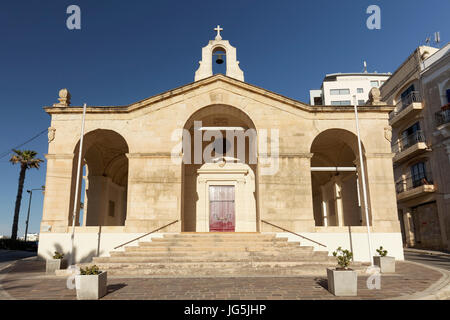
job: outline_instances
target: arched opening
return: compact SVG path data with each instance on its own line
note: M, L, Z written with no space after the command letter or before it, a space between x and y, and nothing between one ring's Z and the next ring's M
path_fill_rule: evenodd
M119 134L110 130L99 129L88 133L84 136L82 154L82 158L83 174L80 175L79 193L76 222L76 226L121 226L125 225L127 205L128 170L128 159L125 154L129 152L128 146L124 138ZM69 223L71 226L76 184L76 178L78 162L79 142L75 146L72 176L71 203L69 217Z
M226 74L227 66L227 61L226 50L223 48L219 46L219 47L214 48L212 52L212 68L213 74Z
M249 117L239 109L224 105L212 105L204 108L194 113L187 121L184 128L185 132L183 140L182 187L182 232L198 232L221 231L219 227L214 224L214 219L232 219L233 226L228 225L223 231L234 231L238 232L259 230L257 212L257 139L255 126Z
M358 226L365 225L365 218L362 208L363 203L361 181L358 177L360 173L357 139L356 135L348 131L341 129L329 129L319 134L314 140L311 147L311 152L313 156L311 160L311 171L314 217L316 226Z

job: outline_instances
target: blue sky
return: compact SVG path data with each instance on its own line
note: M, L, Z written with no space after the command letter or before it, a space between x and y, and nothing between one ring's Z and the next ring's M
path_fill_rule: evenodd
M7 151L49 127L51 118L41 108L57 102L59 88L68 88L72 95L72 105L125 105L191 82L201 56L201 50L215 35L213 28L219 23L224 29L222 36L237 48L237 54L247 82L298 100L308 102L308 89L319 88L325 74L337 72L362 72L364 60L368 61L368 71L393 72L414 49L436 31L440 31L443 43L448 42L450 33L450 0L398 0L394 1L364 0L264 1L260 0L194 1L93 0L87 1L36 1L3 0L0 5L0 103L2 107L0 153ZM19 167L10 165L9 157L0 158L0 235L10 235L18 180ZM38 192L34 192L29 232L37 232L42 215L43 195ZM82 15L81 30L67 30L66 25L66 8L72 4L80 5ZM45 183L46 167L44 163L41 169L27 171L25 188L38 188ZM381 7L381 30L368 30L366 8L373 3ZM42 159L47 151L47 135L45 134L21 148L36 150ZM23 236L29 195L24 191L18 234Z

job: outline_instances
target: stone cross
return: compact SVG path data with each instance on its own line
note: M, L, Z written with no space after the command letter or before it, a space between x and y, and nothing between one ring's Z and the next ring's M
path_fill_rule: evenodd
M219 27L221 26L219 25L213 30L217 31L217 34L215 39L218 40L222 40L222 38L220 34L220 31L223 31L223 28Z

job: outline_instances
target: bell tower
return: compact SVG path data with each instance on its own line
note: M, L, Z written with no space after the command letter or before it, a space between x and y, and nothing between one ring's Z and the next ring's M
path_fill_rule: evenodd
M202 48L202 60L198 62L200 65L198 69L195 73L194 81L196 81L209 77L213 75L213 70L212 66L213 62L213 55L217 52L224 52L224 54L220 55L217 64L222 59L221 55L225 55L226 59L226 76L234 78L241 81L244 81L244 75L243 71L239 68L239 62L236 57L236 48L230 45L229 40L222 40L220 33L223 29L219 25L213 30L217 31L217 36L216 34L215 40L210 40L207 46Z

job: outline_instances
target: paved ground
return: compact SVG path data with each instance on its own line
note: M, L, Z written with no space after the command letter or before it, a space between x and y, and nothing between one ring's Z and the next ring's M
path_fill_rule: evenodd
M405 260L410 261L421 263L435 267L444 269L450 271L450 254L442 252L435 251L431 251L415 249L405 249L404 252Z
M325 272L323 277L269 277L247 278L125 278L108 277L108 294L102 299L109 300L119 299L148 300L195 300L224 299L271 300L288 299L292 300L311 299L339 299L328 292ZM45 263L31 258L18 261L12 266L0 271L0 298L27 299L76 299L76 291L67 289L65 278L44 275ZM442 279L443 274L436 270L430 269L421 265L407 262L398 262L396 275L383 275L381 279L381 290L369 290L366 286L367 276L358 276L358 297L349 299L385 299L402 297L422 292Z
M0 270L8 265L12 262L24 258L36 256L38 254L35 252L24 251L6 250L0 250Z

